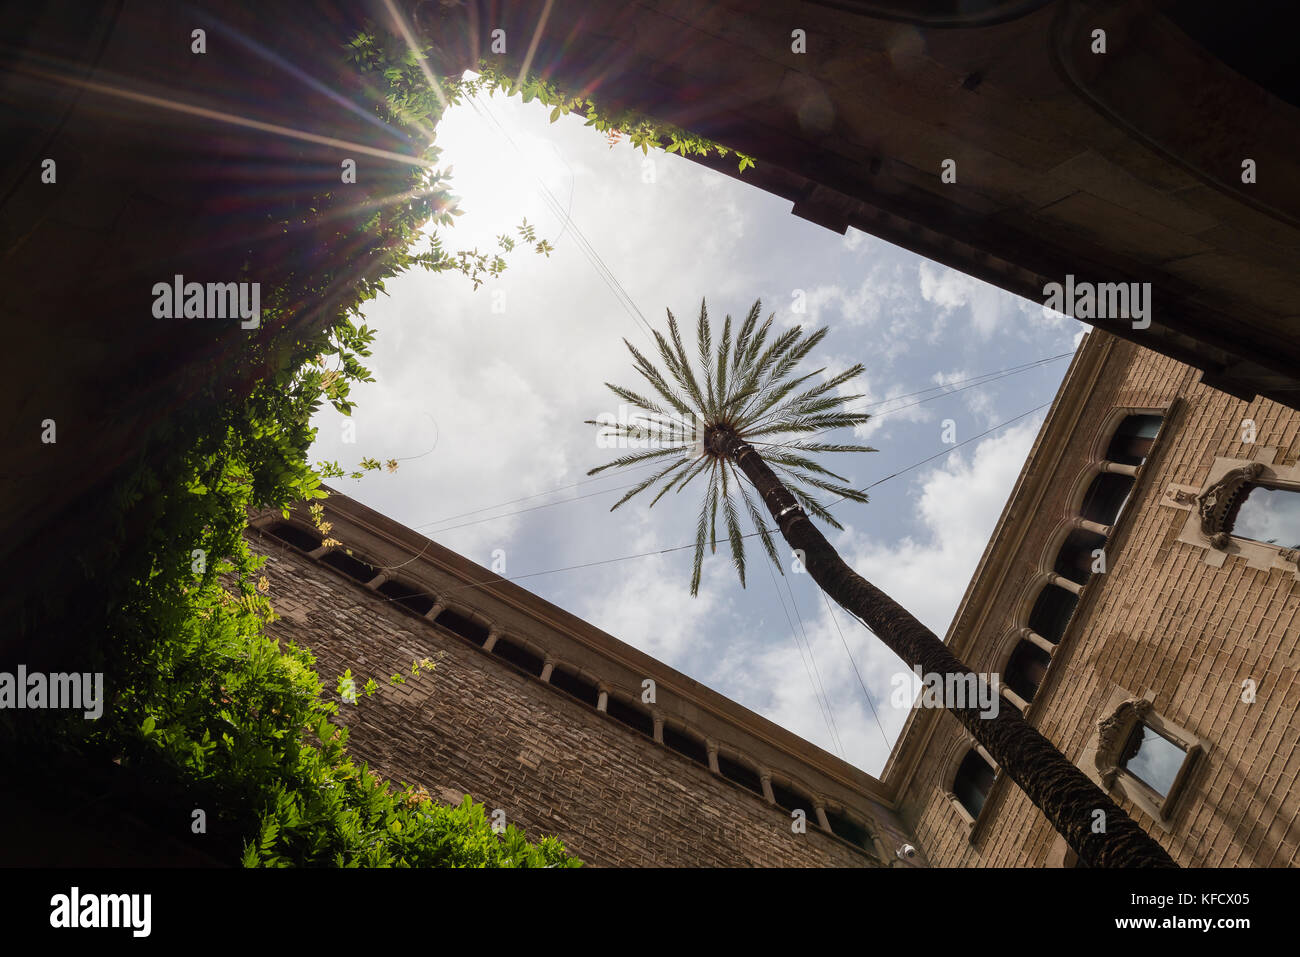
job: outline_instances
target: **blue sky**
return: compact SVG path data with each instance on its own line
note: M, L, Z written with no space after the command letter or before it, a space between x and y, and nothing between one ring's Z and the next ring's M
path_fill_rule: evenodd
M443 237L448 248L491 248L525 216L556 249L548 259L519 248L502 276L474 291L462 275L413 273L393 279L365 316L379 334L370 367L378 381L353 388L355 444L344 443L341 416L322 410L313 460L405 459L396 472L334 482L341 491L488 567L498 549L518 583L872 774L879 773L908 710L890 705L891 678L906 670L893 654L844 612L831 610L807 574L772 575L755 545L743 591L723 549L706 559L699 598L689 597L691 549L627 559L692 542L700 485L648 509L640 497L608 511L637 473L585 476L616 453L597 447L595 430L582 422L619 409L604 381L640 388L622 338L644 347L648 337L583 254L566 214L652 326L663 328L666 307L691 324L706 297L712 317L742 317L756 297L779 328L798 323L832 330L811 359L829 375L859 361L868 369L853 388L876 415L857 435L880 450L827 463L861 488L943 451L945 422L960 443L1051 401L1069 363L1068 355L995 380L971 378L1074 352L1086 326L856 230L842 236L793 216L789 202L670 154L613 146L573 115L550 125L546 108L497 95L478 112L464 105L447 112L437 137L465 213ZM1042 410L876 486L867 505L845 503L834 510L846 531L825 530L848 562L944 635L1046 412ZM543 185L563 209L559 215L543 200Z

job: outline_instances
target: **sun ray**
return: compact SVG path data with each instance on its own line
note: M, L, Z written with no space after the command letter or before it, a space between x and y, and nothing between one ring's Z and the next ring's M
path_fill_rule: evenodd
M376 148L366 145L254 119L230 113L81 78L71 77L19 64L15 69L40 78L163 109L265 132L280 136L337 148L426 169L433 169L435 164L418 156Z

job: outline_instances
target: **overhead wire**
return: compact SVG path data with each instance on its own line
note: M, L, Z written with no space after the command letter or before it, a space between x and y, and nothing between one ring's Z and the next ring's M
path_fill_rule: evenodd
M588 240L571 216L562 210L558 201L540 177L533 174L543 201L562 224L562 232L566 229L570 230L577 246L620 304L649 340L653 342L653 334L647 320L626 289ZM474 94L465 100L480 118L494 125L521 157L525 158L522 149L502 123L495 117L487 103Z
M1055 356L1045 357L1018 365L940 384L925 389L890 397L866 404L862 410L868 409L904 398L908 398L936 390L945 390L929 398L937 398L963 391L1067 357L1073 353L1065 353ZM582 480L540 492L489 505L411 526L414 530L425 528L536 498L615 477L615 472ZM632 466L625 470L621 474L637 469L655 467L662 463L655 461ZM877 419L912 405L896 408L877 414ZM615 491L630 488L630 484L610 488L603 491ZM963 383L974 383L958 389L948 388ZM430 534L436 534L453 529L434 529ZM518 512L500 516L490 516L486 520L510 515ZM783 443L757 443L753 444L778 445ZM821 433L811 433L807 438ZM561 502L578 500L566 499Z
M544 201L562 224L561 233L570 230L578 248L632 320L649 339L654 337L646 318L612 270L586 238L572 218L572 189L569 211L562 210L558 201L540 178L535 176ZM845 752L825 686L815 659L815 654L789 581L786 575L786 587L808 654L806 660L784 601L776 584L775 576L769 568L775 590L811 684L833 744L842 756ZM957 383L971 380L956 380L951 383L943 383L915 392L889 397L867 405L880 405L938 390L935 394L911 403L886 410L879 417L901 411L970 388L974 388L1064 357L1070 353L1056 355L997 372L970 378L979 381L959 389L947 388ZM1044 404L961 443L957 443L906 468L890 474L859 491L864 492L937 458L1046 407ZM501 515L492 516L459 525L436 529L433 535L480 523L596 496L631 487L626 485L593 492L550 503L544 503ZM823 593L828 613L838 632L855 674L869 705L886 746L890 746L875 706L828 600L827 596ZM661 555L691 547L687 545L629 556L538 572L529 575L499 578L495 581L512 581L579 568L591 567L656 554ZM496 505L483 507L416 527L426 527L511 504L587 484L598 479L588 479L545 492L522 497ZM467 97L467 101L481 119L490 120L522 157L523 152L509 132L492 113L487 104L478 102L476 96ZM779 448L792 443L759 443ZM454 591L462 590L466 587L484 587L488 582L468 585ZM830 508L846 499L841 498L826 507ZM761 533L757 530L742 537L750 537ZM850 611L856 619L866 626L860 617ZM822 430L807 437L832 430ZM812 668L807 667L811 659Z
M818 682L815 680L802 646L800 645L794 624L776 582L776 578L770 563L765 563L772 579L774 593L777 597L790 629L791 637L808 679L831 740L835 742L835 735L832 726L829 708L829 703L824 696L824 689L819 693Z

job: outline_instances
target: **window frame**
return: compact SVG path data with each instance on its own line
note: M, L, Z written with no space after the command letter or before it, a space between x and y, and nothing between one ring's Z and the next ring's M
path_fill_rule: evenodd
M1005 776L1001 768L980 751L980 747L973 737L964 728L955 737L945 758L942 791L943 796L967 827L967 840L972 845L976 844L986 822L990 816L990 808ZM957 774L969 754L976 754L993 769L994 775L985 796L978 815L973 816L957 796L954 789Z
M1277 464L1278 448L1263 445L1255 450L1252 458L1216 457L1204 482L1199 487L1171 482L1160 501L1162 506L1184 510L1188 513L1176 541L1204 550L1204 564L1221 569L1231 555L1245 559L1247 567L1266 570L1275 568L1290 573L1295 580L1300 581L1300 550L1234 535L1223 527L1227 512L1210 508L1215 498L1232 493L1247 485L1256 485L1300 493L1300 462L1290 466Z
M1079 765L1093 781L1114 796L1125 798L1137 806L1164 830L1171 830L1175 811L1191 777L1201 766L1210 747L1209 742L1168 718L1154 707L1154 692L1148 691L1144 697L1137 697L1122 688L1115 687L1101 711L1091 740ZM1150 729L1183 751L1184 758L1166 794L1162 795L1120 762L1122 750L1139 723Z

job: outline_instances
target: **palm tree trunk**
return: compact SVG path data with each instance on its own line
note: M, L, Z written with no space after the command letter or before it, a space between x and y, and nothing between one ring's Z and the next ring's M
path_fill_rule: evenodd
M1018 784L1087 865L1097 867L1177 867L1173 859L1110 798L1022 717L1019 710L1002 698L994 718L983 718L975 701L958 708L949 702L948 710L963 724L1009 777ZM797 504L796 499L751 446L728 429L715 429L705 438L711 451L734 460L758 490L789 546L802 552L804 568L829 596L863 621L909 666L919 666L924 674L972 674L934 633L896 602L851 569ZM1105 833L1092 831L1097 809L1104 812Z

